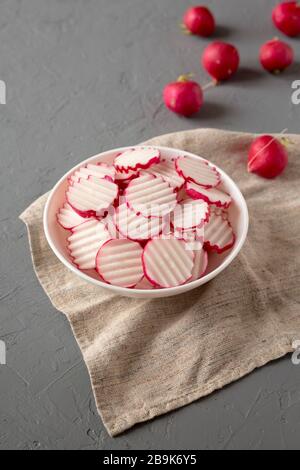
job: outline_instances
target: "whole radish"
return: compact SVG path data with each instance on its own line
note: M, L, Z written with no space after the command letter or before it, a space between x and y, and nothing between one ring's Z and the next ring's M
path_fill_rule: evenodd
M294 60L294 52L291 46L275 37L273 40L269 41L262 46L260 50L260 61L263 67L268 71L272 73L278 73L284 70L292 64Z
M183 23L186 28L190 33L204 37L210 36L214 33L215 29L215 21L214 17L211 12L207 7L201 6L196 6L188 9L185 14L183 18Z
M221 41L217 41L210 44L204 51L202 58L202 63L207 72L216 80L219 81L227 80L233 76L237 72L239 65L240 59L238 51L235 46Z
M285 147L279 140L269 135L263 135L254 140L250 148L248 158L248 171L257 174L262 177L270 179L279 176L285 169L288 163L288 155Z
M272 14L272 18L275 25L279 30L288 36L293 37L300 35L300 2L296 1L287 2L281 3L275 7Z
M165 105L172 111L178 114L183 116L188 117L198 112L202 106L203 102L203 93L202 88L197 82L190 80L189 75L184 75L179 77L177 81L170 83L166 85L163 91L163 97Z

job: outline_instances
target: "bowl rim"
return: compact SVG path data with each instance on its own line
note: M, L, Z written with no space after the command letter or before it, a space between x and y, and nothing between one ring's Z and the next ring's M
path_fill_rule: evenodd
M226 259L214 270L201 278L186 284L173 287L149 290L122 287L106 283L92 277L80 270L64 257L55 246L48 229L48 215L51 203L56 191L63 182L80 167L84 165L93 159L109 156L110 154L119 153L134 147L146 147L143 145L134 145L108 150L91 156L77 164L60 178L49 193L44 209L43 216L43 225L45 236L50 247L58 259L69 269L77 275L88 282L121 295L128 296L131 294L144 295L148 293L150 297L155 298L157 292L157 297L164 297L163 292L166 297L179 294L187 291L187 284L190 290L200 286L210 281L227 268L237 256L241 250L246 240L249 227L249 213L246 201L238 186L227 173L209 160L196 154L184 150L171 147L152 145L150 146L161 151L168 151L184 153L186 156L207 161L212 165L220 172L221 176L228 180L234 186L239 198L239 204L243 220L243 227L241 235L238 242L233 247Z

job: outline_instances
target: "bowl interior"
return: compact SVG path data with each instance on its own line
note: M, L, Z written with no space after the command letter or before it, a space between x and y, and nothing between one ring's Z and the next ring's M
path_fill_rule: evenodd
M101 162L112 163L116 155L124 149L116 149L116 150L105 152L94 156L81 163L68 172L55 186L51 192L45 208L44 219L44 226L47 239L51 247L60 260L79 275L86 274L91 281L105 287L114 288L102 282L94 270L81 271L73 264L67 249L67 237L71 234L62 228L57 222L57 213L59 209L65 203L65 195L68 185L68 178L73 172L84 164L90 162ZM160 296L153 293L158 291L169 295L177 293L178 289L189 286L188 290L206 282L216 275L231 262L240 250L246 237L248 226L248 213L245 201L241 193L235 183L222 170L218 168L222 177L222 185L219 187L230 194L234 202L229 209L230 221L236 235L236 241L234 247L221 255L211 253L209 257L209 265L206 275L201 279L176 288L162 289L143 291L149 297ZM162 151L165 158L173 158L182 155L187 155L198 160L200 157L189 153L174 149L158 147ZM115 291L122 291L123 294L131 296L136 292L142 292L135 289L117 288L116 286Z

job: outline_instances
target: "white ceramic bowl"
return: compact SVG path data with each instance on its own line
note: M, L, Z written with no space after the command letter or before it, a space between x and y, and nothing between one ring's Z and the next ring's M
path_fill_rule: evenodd
M68 184L68 177L77 169L84 164L94 162L103 162L112 163L115 156L119 153L126 150L128 148L121 148L110 150L89 158L72 169L59 180L52 190L48 198L44 211L44 229L47 240L54 253L64 265L84 280L98 286L109 290L117 294L130 297L149 298L167 297L180 294L189 291L206 283L215 277L225 269L233 261L240 251L245 241L248 230L249 219L247 206L245 200L238 187L226 173L217 167L222 177L222 186L231 196L234 201L229 210L231 223L236 235L236 242L232 249L220 255L210 253L208 270L205 276L198 280L176 287L161 289L145 290L125 288L107 284L100 280L96 273L92 270L87 272L80 271L72 262L68 251L66 242L69 232L63 229L57 222L56 215L59 208L65 203L65 194ZM184 151L171 148L161 147L157 147L163 154L165 158L172 158L185 155L198 160L200 157Z

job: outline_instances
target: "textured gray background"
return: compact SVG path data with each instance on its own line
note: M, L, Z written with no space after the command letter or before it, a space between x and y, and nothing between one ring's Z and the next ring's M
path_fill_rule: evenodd
M17 219L20 212L36 198L48 190L64 172L87 156L114 147L134 144L158 134L204 126L262 132L288 130L298 133L300 108L291 104L291 82L300 77L299 65L277 78L261 72L257 59L258 45L276 34L269 19L274 0L219 0L206 2L214 9L220 27L217 36L238 44L242 58L240 75L226 85L209 91L201 115L191 120L181 119L161 107L161 90L164 84L185 72L193 71L203 84L209 79L199 65L199 57L207 41L182 35L178 27L182 13L191 2L183 0L0 0L0 78L6 81L8 90L6 106L0 104L0 219L1 223L0 336L8 345L8 364L0 367L0 449L182 449L229 449L300 448L300 367L293 366L289 357L268 366L220 392L178 411L140 426L116 439L109 438L96 412L87 371L66 319L52 308L33 274L24 225ZM294 45L299 59L299 40L292 40Z

